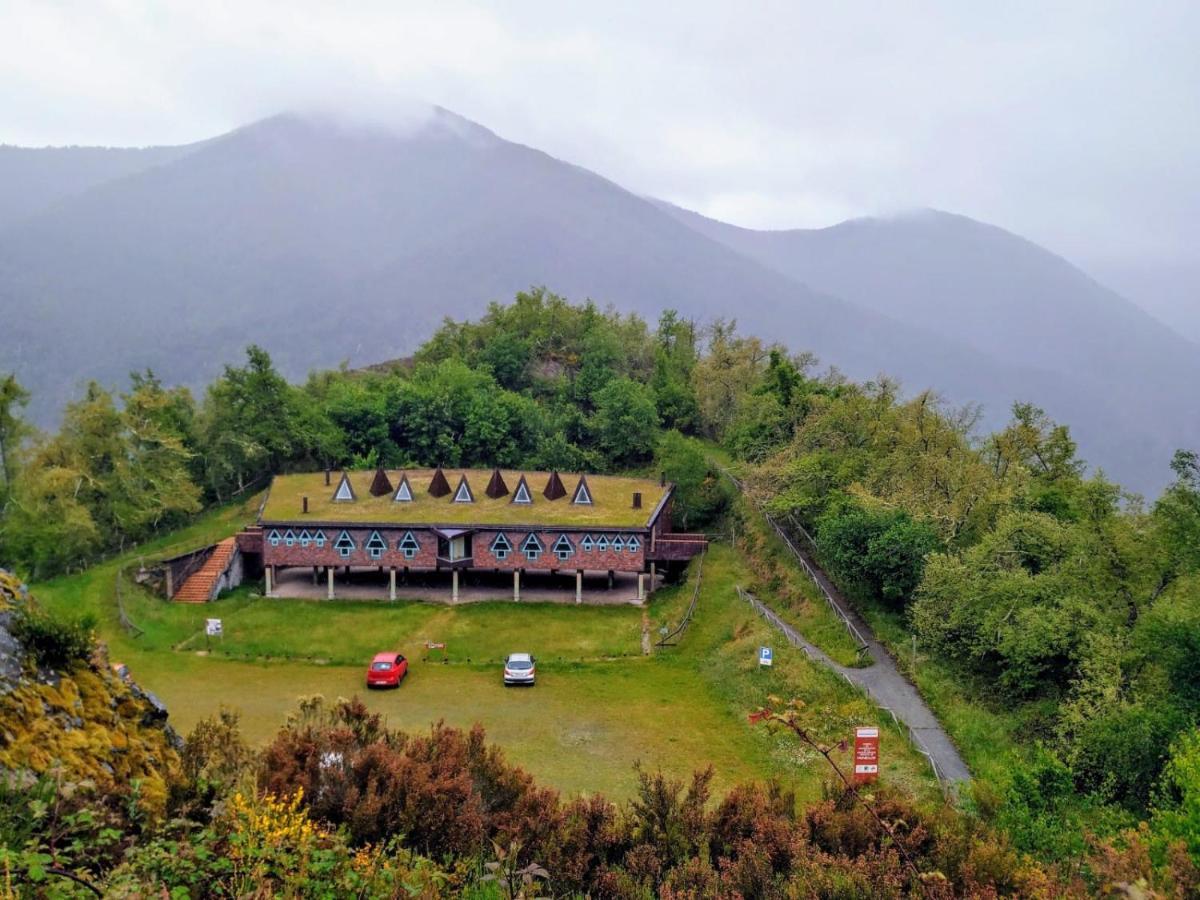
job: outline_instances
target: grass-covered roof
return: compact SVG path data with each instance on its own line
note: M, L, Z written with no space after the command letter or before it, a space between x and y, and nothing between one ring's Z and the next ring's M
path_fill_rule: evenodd
M413 499L409 502L397 502L392 495L372 496L370 489L377 476L376 470L346 472L355 500L338 502L333 499L344 473L335 470L326 486L324 472L275 476L260 518L265 524L286 522L443 525L542 525L552 527L645 527L668 489L656 480L635 477L590 475L586 484L593 502L589 505L571 503L580 474L561 474L567 494L551 501L542 494L552 476L549 472L500 470L509 493L492 499L486 492L493 470L444 469L445 480L455 488L465 475L474 502L454 502L457 491L436 498L428 492L437 470L431 469L387 470L388 481L397 489L406 477ZM523 474L533 501L525 505L511 502ZM642 494L642 508L632 508L634 491ZM308 514L302 513L303 497L308 497Z

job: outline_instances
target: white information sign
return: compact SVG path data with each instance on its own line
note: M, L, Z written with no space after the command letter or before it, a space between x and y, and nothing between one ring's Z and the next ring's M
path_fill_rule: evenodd
M208 618L206 621L206 634L209 636L221 636L223 632L222 620L218 618Z

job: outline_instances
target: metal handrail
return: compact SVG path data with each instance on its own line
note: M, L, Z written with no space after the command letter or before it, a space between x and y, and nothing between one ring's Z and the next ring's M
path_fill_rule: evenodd
M692 619L697 603L702 581L703 565L706 552L706 548L700 556L693 593L689 606L679 625L671 632L660 639L655 646L664 647L677 643L677 639L686 629Z
M124 607L123 599L122 584L123 578L122 571L118 569L115 579L115 593L117 604L119 622L124 630L136 637L141 637L145 631L135 624L128 616Z

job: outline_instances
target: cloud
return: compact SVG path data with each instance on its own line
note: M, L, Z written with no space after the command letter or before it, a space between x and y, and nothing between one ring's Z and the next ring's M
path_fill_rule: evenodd
M1200 5L1184 0L1141 6L1092 2L976 4L781 3L599 4L445 2L421 6L386 2L158 2L6 0L0 20L0 140L25 144L95 143L133 145L193 141L283 110L318 110L375 121L405 123L431 102L448 107L498 132L598 171L632 189L756 227L822 226L842 217L925 205L951 209L1011 228L1079 260L1196 260L1193 236L1200 226L1200 55Z

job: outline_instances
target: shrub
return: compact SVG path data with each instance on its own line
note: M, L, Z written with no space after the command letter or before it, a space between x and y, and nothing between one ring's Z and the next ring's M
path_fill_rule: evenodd
M1187 723L1177 710L1165 705L1126 704L1117 707L1085 724L1076 735L1075 783L1080 789L1140 810L1145 808L1167 760L1171 741Z
M12 634L31 656L38 666L61 670L70 670L90 658L94 644L95 618L89 614L75 620L56 617L43 611L31 608L20 609L14 616L11 627Z

